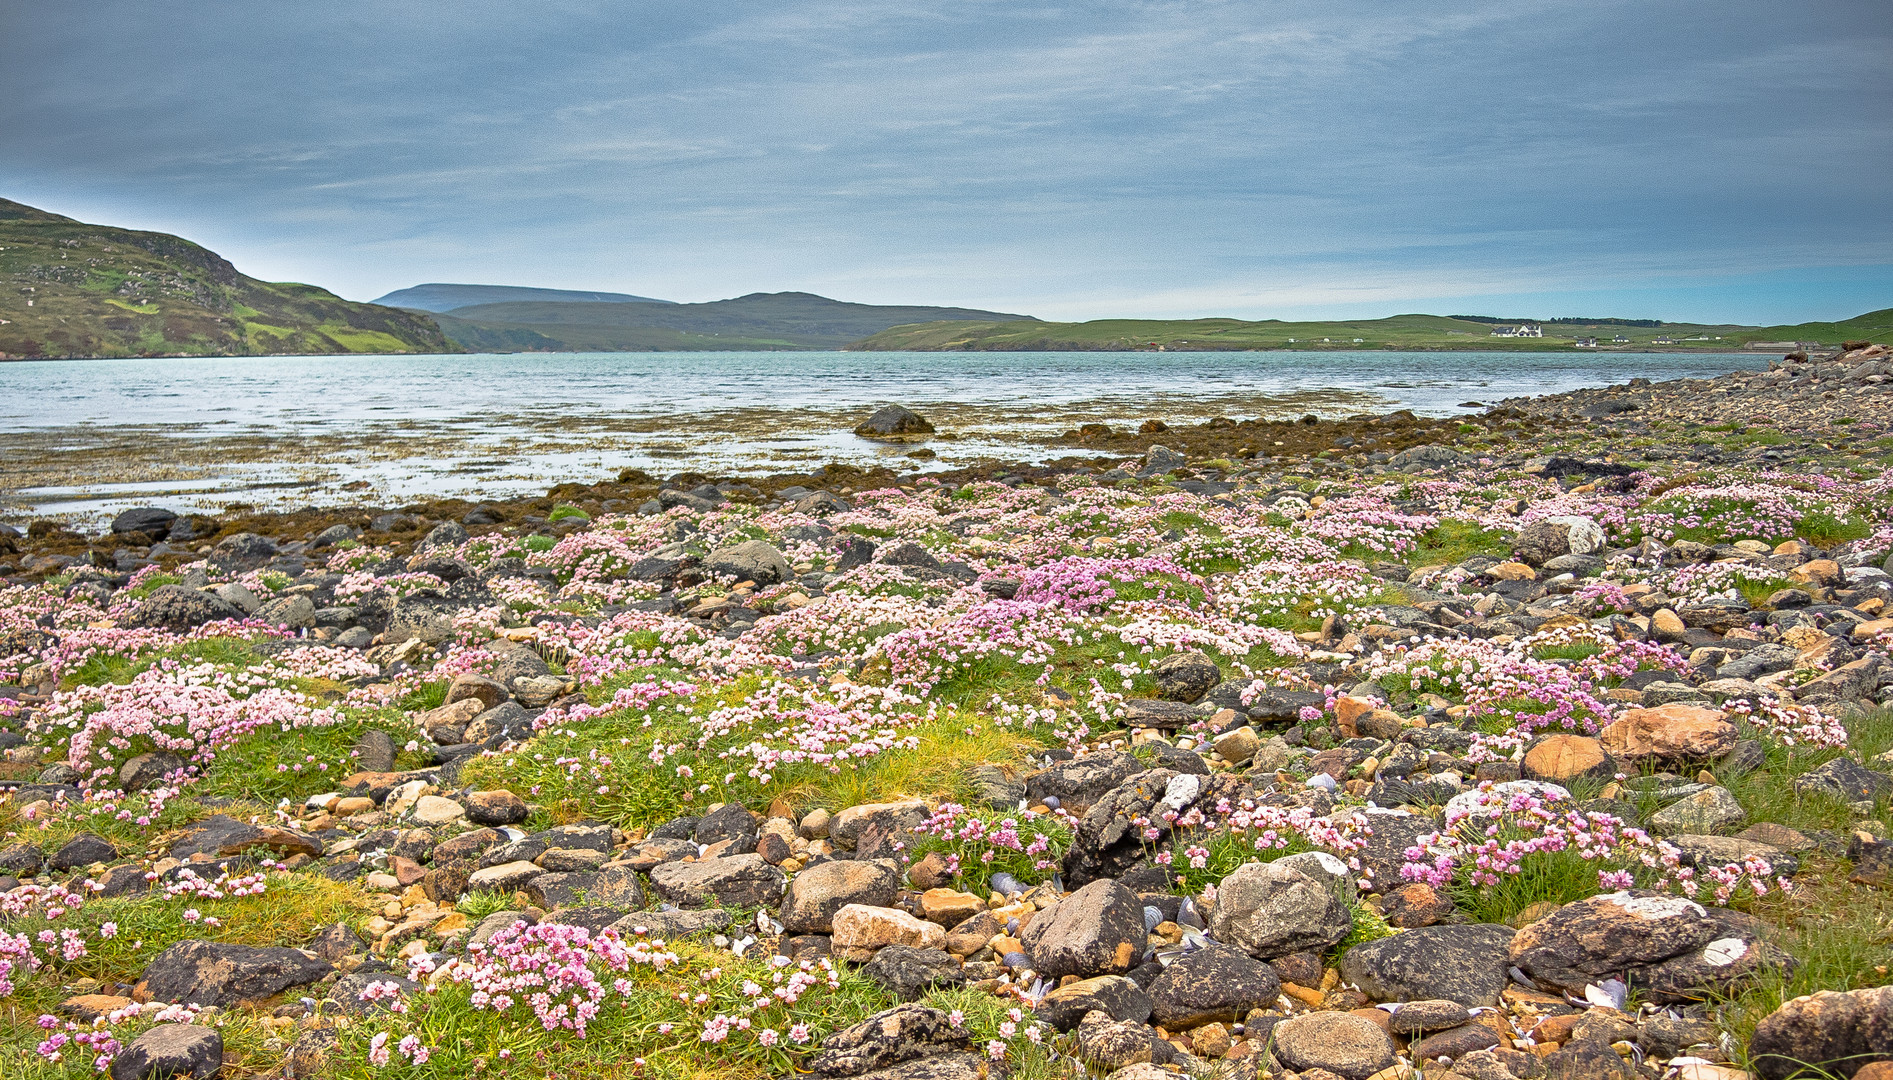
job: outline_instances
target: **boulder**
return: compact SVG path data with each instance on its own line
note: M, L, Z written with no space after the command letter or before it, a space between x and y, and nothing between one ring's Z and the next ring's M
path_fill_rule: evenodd
M1082 1061L1095 1067L1114 1071L1136 1064L1151 1062L1155 1032L1144 1023L1132 1021L1115 1021L1103 1012L1092 1012L1083 1017L1075 1030L1076 1056ZM1164 1074L1163 1080L1169 1080L1169 1074Z
M1734 749L1737 729L1720 710L1679 703L1651 708L1629 709L1600 733L1600 741L1613 756L1633 766L1649 763L1673 765L1719 758Z
M1144 459L1146 468L1162 472L1168 472L1186 465L1188 460L1185 455L1160 444L1153 444L1147 451Z
M436 591L424 589L401 597L395 601L383 633L383 643L394 646L415 638L427 645L438 645L452 640L455 632L453 622L459 606Z
M1251 1010L1271 1008L1282 991L1280 981L1271 967L1230 946L1216 945L1183 955L1171 962L1148 988L1154 1021L1172 1031L1183 1030L1214 1022L1241 1021Z
M1129 890L1112 880L1098 880L1082 887L1035 917L1021 939L1039 974L1052 978L1075 975L1081 978L1128 972L1142 960L1146 937L1142 902Z
M363 732L356 742L354 748L354 766L358 771L373 772L393 772L396 759L396 748L391 735L386 730L370 729Z
M221 1070L223 1062L223 1039L214 1027L183 1023L168 1023L155 1026L142 1033L112 1059L110 1069L111 1080L164 1080L168 1078L190 1078L194 1080L208 1080Z
M1026 777L1027 800L1034 803L1042 803L1047 796L1058 798L1061 802L1090 804L1128 779L1145 770L1144 764L1127 752L1091 754L1047 767Z
M48 858L47 864L52 871L60 872L82 868L96 863L109 862L118 857L116 850L107 840L90 833L82 833L66 843Z
M920 948L897 944L891 944L878 949L862 969L862 974L888 990L901 1001L916 1001L930 989L961 985L966 981L960 961L939 948Z
M294 830L249 823L218 813L182 830L167 852L172 857L187 860L196 855L223 857L237 855L258 847L266 848L277 856L286 858L298 854L320 857L324 850L323 842L316 836Z
M1621 891L1573 902L1518 931L1508 947L1510 961L1538 984L1581 996L1586 985L1614 978L1647 990L1653 1001L1689 1000L1699 990L1724 990L1766 968L1789 966L1786 955L1756 940L1754 920L1722 909L1714 913L1687 899L1643 891Z
M905 843L910 830L932 815L927 803L914 800L904 802L855 805L842 810L830 822L829 837L837 847L854 852L857 859L868 859L893 855L896 844Z
M1356 985L1371 998L1381 1001L1451 1000L1469 1008L1496 1005L1507 982L1508 949L1515 931L1497 924L1432 925L1354 946L1342 957L1340 968L1343 980Z
M1870 1063L1893 1061L1893 986L1840 992L1823 991L1787 1001L1757 1025L1749 1045L1750 1062L1762 1080L1780 1080L1802 1074L1803 1066L1818 1066L1837 1076L1852 1077Z
M186 768L188 763L179 755L164 751L158 751L140 754L126 760L118 771L119 787L128 792L139 792L162 784L173 774Z
M477 716L479 711L499 705L511 699L508 689L498 681L475 673L467 672L455 677L449 685L443 704L449 706L465 700L475 700L481 704L482 709L473 711Z
M1283 1065L1300 1072L1322 1069L1351 1080L1362 1080L1394 1064L1395 1052L1391 1037L1374 1021L1350 1013L1329 1011L1307 1013L1278 1022L1271 1031L1272 1051Z
M657 894L664 900L684 906L698 907L714 904L726 907L774 906L780 898L785 878L783 872L755 854L743 854L690 862L667 862L650 871L650 879Z
M1298 951L1324 949L1342 940L1353 927L1348 908L1327 881L1319 880L1297 869L1270 863L1247 863L1225 878L1218 888L1216 903L1209 917L1209 929L1214 939L1234 946L1253 957L1264 960Z
M1106 975L1066 983L1047 992L1035 1012L1035 1018L1050 1024L1056 1030L1067 1031L1076 1026L1089 1012L1101 1012L1112 1020L1141 1022L1151 1017L1152 1004L1149 996L1134 980L1120 975Z
M885 862L860 860L828 860L809 867L797 873L789 885L783 901L780 917L787 934L830 933L833 929L833 916L843 907L853 904L882 908L892 905L899 891L898 874Z
M946 933L944 928L896 908L849 904L839 908L832 917L832 948L835 955L845 960L865 963L882 947L895 944L935 950L944 944Z
M115 516L111 523L111 533L116 534L139 532L153 538L165 538L178 516L175 512L153 506L126 510Z
M854 428L854 433L864 437L885 440L898 439L934 433L935 427L917 413L898 405L888 404L879 408L868 418Z
M525 821L529 813L528 805L512 791L498 790L472 792L465 797L465 811L469 820L483 826L496 826L515 825Z
M1208 656L1198 651L1185 651L1165 657L1154 666L1152 674L1157 686L1158 695L1161 699L1190 703L1202 700L1222 679L1221 669Z
M141 1000L227 1007L268 998L288 988L314 982L333 970L330 964L292 948L233 945L186 939L167 948L148 964L133 992Z
M181 634L213 621L243 618L243 611L219 596L178 585L163 585L152 591L135 609L126 624L134 628L164 629Z
M1870 801L1893 791L1893 777L1866 768L1849 758L1835 758L1812 770L1795 778L1792 784L1797 793L1818 795L1849 802Z
M1746 813L1741 805L1727 789L1720 786L1711 786L1659 810L1650 819L1650 830L1659 835L1690 834L1715 834L1733 832L1746 824Z
M754 582L759 586L774 585L793 577L793 570L781 552L765 541L752 540L716 549L707 556L703 565L711 573Z
M1562 784L1577 779L1592 779L1609 780L1617 773L1617 765L1599 739L1573 734L1554 734L1540 740L1528 749L1521 764L1521 774L1525 779L1545 781Z

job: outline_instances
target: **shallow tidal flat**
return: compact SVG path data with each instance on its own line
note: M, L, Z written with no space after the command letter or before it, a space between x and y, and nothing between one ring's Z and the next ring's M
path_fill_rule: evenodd
M1273 419L1409 408L1422 415L1452 415L1465 404L1645 377L1694 377L1763 363L1753 356L1355 353L1157 354L672 353L473 356L224 358L20 363L1 366L0 516L21 519L39 514L96 517L154 498L190 510L211 510L236 501L270 508L442 497L503 498L538 492L556 482L597 480L631 466L664 476L684 468L739 477L803 471L826 462L899 464L900 471L941 471L995 460L1031 462L1068 454L1049 443L1086 422L1133 428L1149 419L1188 424L1220 416ZM875 406L889 400L918 409L940 429L926 444L889 446L858 439L849 432Z

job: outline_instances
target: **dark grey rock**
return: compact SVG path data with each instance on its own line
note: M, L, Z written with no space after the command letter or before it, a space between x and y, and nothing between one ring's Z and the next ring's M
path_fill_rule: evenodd
M1074 974L1082 978L1128 972L1141 961L1146 937L1142 901L1116 881L1100 880L1084 886L1034 918L1021 939L1038 973L1054 979Z
M1511 928L1495 924L1426 926L1352 947L1341 959L1342 978L1358 986L1372 998L1383 1001L1450 1000L1468 1007L1495 1005L1507 981L1507 949L1515 933Z
M654 868L650 875L653 888L662 899L685 906L706 906L713 903L727 907L773 906L781 897L785 877L783 872L753 853L692 862L669 862Z
M112 1059L110 1070L112 1080L159 1080L188 1077L194 1080L208 1080L220 1071L223 1061L223 1039L214 1027L191 1024L160 1024L142 1033Z
M146 966L137 987L146 1000L226 1007L267 998L290 987L311 984L332 970L330 964L290 948L232 945L187 939L166 949Z
M154 590L137 606L127 623L130 627L164 629L181 634L213 621L242 618L243 613L239 608L215 595L177 585L163 585Z
M1184 1030L1214 1022L1234 1022L1243 1019L1251 1010L1272 1007L1281 993L1281 982L1271 967L1228 945L1217 945L1193 952L1174 960L1148 988L1153 1021L1172 1030Z
M916 1001L930 989L962 985L966 981L958 960L938 948L921 948L891 943L878 949L871 960L862 968L862 974L891 992L901 1001Z
M951 1023L947 1012L918 1004L903 1004L883 1011L826 1038L807 1064L815 1075L825 1077L850 1077L904 1062L964 1050L969 1044L969 1036Z

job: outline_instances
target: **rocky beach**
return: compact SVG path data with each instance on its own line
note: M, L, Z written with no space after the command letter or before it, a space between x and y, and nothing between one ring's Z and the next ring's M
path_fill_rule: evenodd
M1507 399L1449 418L1393 413L1074 425L1026 462L926 471L932 424L892 406L856 430L899 454L771 476L639 470L524 497L191 513L148 505L99 524L44 517L0 537L0 1077L817 1077L827 1080L1298 1078L1305 1080L1729 1080L1893 1076L1893 354L1855 341L1835 357L1789 356L1761 370Z

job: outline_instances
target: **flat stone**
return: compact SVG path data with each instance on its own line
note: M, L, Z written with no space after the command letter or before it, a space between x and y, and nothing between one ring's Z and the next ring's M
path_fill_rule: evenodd
M1394 1048L1391 1038L1377 1023L1363 1017L1341 1012L1312 1012L1293 1017L1275 1024L1271 1032L1272 1049L1277 1059L1290 1068L1305 1073L1309 1070L1323 1069L1349 1080L1363 1080L1394 1064Z
M1651 831L1660 835L1681 834L1713 834L1730 832L1746 824L1746 813L1741 805L1727 789L1719 786L1713 786L1678 801L1656 812L1650 819Z
M846 960L865 963L878 950L888 945L900 944L925 949L937 949L945 943L946 930L939 925L919 919L900 909L849 903L838 909L832 917L832 947L835 955Z
M156 1080L187 1077L193 1080L207 1080L219 1072L223 1063L223 1039L214 1027L179 1023L157 1025L139 1035L113 1059L110 1068L112 1080Z
M1252 1010L1272 1007L1281 992L1281 983L1272 968L1229 945L1216 945L1183 955L1171 962L1148 988L1153 1020L1171 1031L1185 1030L1204 1024L1219 1022L1230 1023L1243 1019Z
M171 1002L227 1007L268 998L288 988L314 982L333 969L330 964L290 948L232 945L187 939L168 947L148 964L133 992L140 1000Z
M1507 982L1507 950L1515 931L1498 924L1432 925L1352 947L1342 958L1340 969L1343 980L1359 986L1370 998L1383 1001L1450 1000L1467 1007L1496 1005Z
M704 906L714 903L727 907L774 906L781 898L785 876L781 870L768 864L761 856L752 853L690 862L669 862L658 866L649 873L653 887L661 898L685 906Z
M508 892L522 887L531 880L548 872L531 861L517 860L479 869L468 876L468 886L471 890Z
M1056 1030L1067 1031L1074 1027L1090 1012L1101 1012L1113 1020L1142 1022L1150 1017L1153 1004L1146 992L1133 980L1121 975L1106 975L1071 982L1048 991L1035 1011L1035 1018L1050 1024Z

